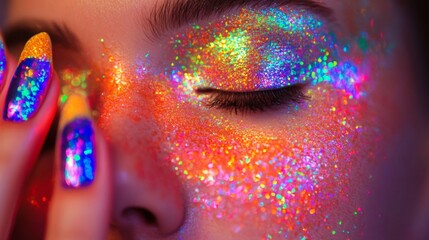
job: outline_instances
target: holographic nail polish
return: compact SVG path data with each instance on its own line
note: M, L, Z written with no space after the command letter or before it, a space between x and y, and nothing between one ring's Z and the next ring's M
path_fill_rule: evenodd
M91 121L84 118L79 118L74 120L67 125L65 127L62 134L61 153L62 166L64 177L64 186L70 188L76 188L90 185L94 181L95 165L94 142L94 133Z
M0 91L2 88L3 84L4 80L3 80L5 76L6 64L6 59L4 46L1 36L0 39Z
M41 33L32 37L26 44L19 60L19 63L14 75L7 95L5 109L3 114L3 118L8 121L17 122L23 122L28 120L36 114L42 103L47 93L48 88L52 72L52 54L50 36L46 33Z
M71 95L64 106L61 114L60 127L62 127L61 146L60 152L61 162L61 171L63 174L63 185L67 188L76 188L88 186L94 181L95 173L95 158L94 130L90 115L90 109L85 97L78 95Z

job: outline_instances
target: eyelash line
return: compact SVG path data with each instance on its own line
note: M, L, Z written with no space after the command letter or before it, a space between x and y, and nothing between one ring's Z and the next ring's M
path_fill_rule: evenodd
M248 92L225 91L212 88L204 88L196 89L196 94L202 94L211 95L207 106L210 108L215 108L229 111L238 114L239 112L243 114L250 113L263 112L267 110L274 110L279 107L283 106L287 106L293 103L301 103L311 98L303 93L308 84L301 84L303 83L287 86L282 88Z

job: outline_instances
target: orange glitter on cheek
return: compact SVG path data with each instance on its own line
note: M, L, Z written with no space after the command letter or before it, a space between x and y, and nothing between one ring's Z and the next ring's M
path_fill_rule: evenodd
M115 118L127 118L136 123L143 117L140 112L137 114L131 114L133 109L138 109L138 106L142 104L133 100L135 94L135 90L132 83L136 81L138 77L144 78L144 77L131 74L132 72L123 61L124 57L116 51L114 47L106 44L104 39L100 39L100 44L101 42L103 50L102 57L102 73L99 79L96 80L100 83L100 90L101 94L100 101L103 105L99 106L100 112L99 125L108 131L112 122L118 120Z
M358 152L366 153L375 151L374 146L368 146L366 139L374 139L373 124L368 122L362 117L365 110L358 101L349 99L341 90L336 90L327 84L313 87L310 91L312 98L305 109L288 117L280 115L271 121L278 123L274 127L264 123L250 124L243 118L218 112L202 111L194 108L191 103L170 104L179 98L166 88L165 94L158 95L155 100L158 107L154 114L156 121L163 126L162 131L166 140L162 142L174 169L191 194L193 206L201 210L204 216L212 220L225 219L237 223L252 219L252 227L256 227L270 233L278 232L279 236L298 237L308 235L298 229L310 229L312 234L325 232L335 223L328 216L336 215L341 216L346 212L353 212L360 207L359 203L342 206L342 202L348 202L356 195L362 194L352 191L350 181L352 175L363 171L362 166L368 161L368 157ZM343 217L343 229L352 229L356 221L348 221L347 217ZM266 225L268 219L272 224Z
M357 218L344 217L344 213L361 213L361 202L350 202L364 193L354 190L350 181L355 174L362 174L370 160L367 154L375 151L375 145L368 146L367 139L375 139L374 122L365 120L371 118L366 112L362 100L351 99L349 94L326 83L313 86L307 91L312 100L287 113L281 112L266 121L251 121L251 116L235 116L220 110L208 109L184 98L165 79L149 75L140 66L134 76L128 69L115 75L115 66L106 72L104 82L104 102L99 123L114 143L134 156L142 155L146 149L142 144L151 144L159 147L153 160L174 170L189 194L191 211L210 221L227 220L237 224L253 220L247 227L261 230L265 234L282 237L304 237L316 234L331 234L332 228L341 218L343 234L347 235L359 230ZM127 84L118 84L125 80Z

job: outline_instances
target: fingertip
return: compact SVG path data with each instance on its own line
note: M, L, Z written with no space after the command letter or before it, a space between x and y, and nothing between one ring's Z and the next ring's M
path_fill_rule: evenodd
M91 119L90 112L86 98L80 95L71 95L62 109L56 150L57 166L56 182L49 212L47 239L101 239L106 237L111 214L111 186L110 163L107 144L102 135Z
M59 159L60 159L63 184L65 188L80 188L90 186L93 182L96 176L96 159L95 132L94 125L90 116L90 113L87 101L83 95L70 95L61 113L59 128L60 135L58 139L61 141L58 149L60 153Z

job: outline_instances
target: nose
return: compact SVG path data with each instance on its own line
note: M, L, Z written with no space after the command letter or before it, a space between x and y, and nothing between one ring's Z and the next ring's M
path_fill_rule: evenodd
M114 153L114 171L115 179L114 186L115 190L113 216L113 223L124 236L128 239L140 238L146 236L166 236L175 233L180 227L183 221L185 212L185 207L183 195L180 184L175 174L157 156L153 149L149 147L143 151L139 151L140 155L129 153L137 151L128 151L121 148Z

